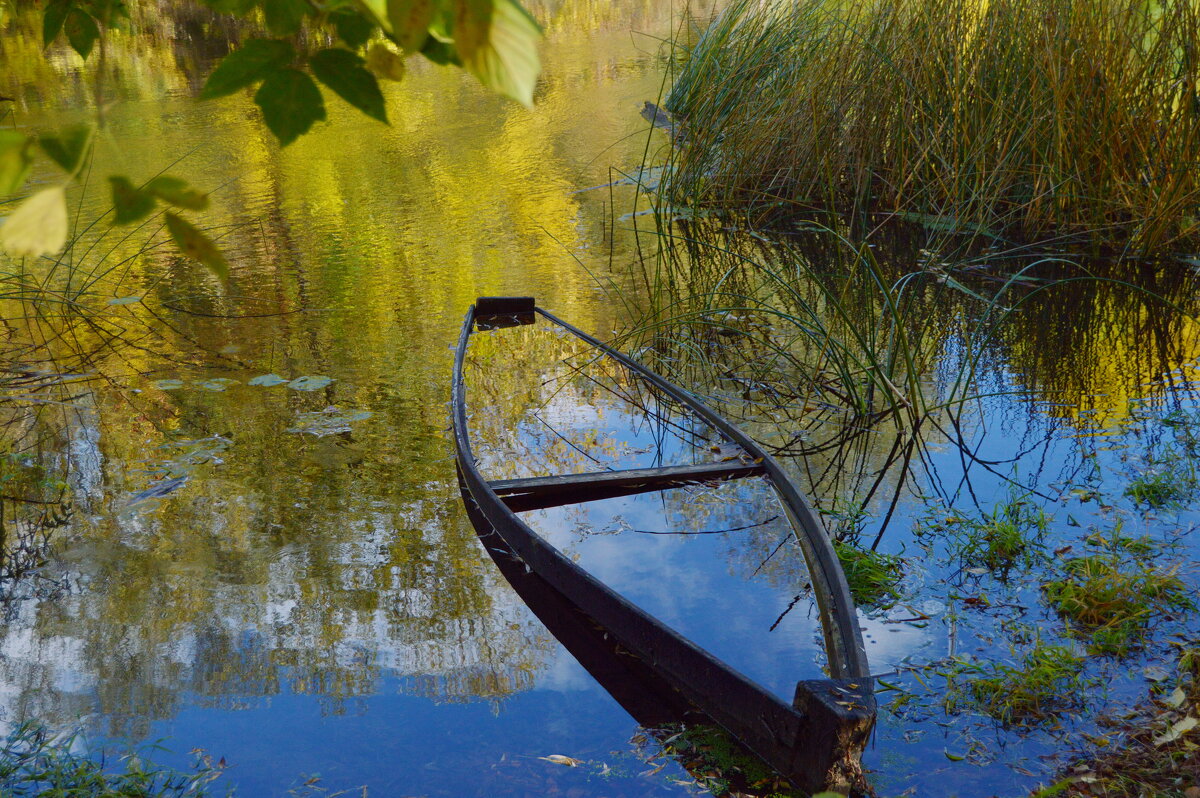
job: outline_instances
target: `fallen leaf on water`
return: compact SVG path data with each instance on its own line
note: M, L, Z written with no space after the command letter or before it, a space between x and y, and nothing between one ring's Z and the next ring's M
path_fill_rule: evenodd
M1195 728L1200 722L1196 717L1188 716L1172 725L1164 734L1153 739L1153 744L1157 747L1173 742L1181 738L1185 734Z
M963 761L966 757L963 755L954 754L944 749L944 753L947 759L951 761Z
M1143 674L1146 679L1157 682L1163 681L1169 678L1170 674L1166 669L1160 666L1153 666L1148 666L1143 669Z
M1177 708L1181 707L1185 700L1185 693L1181 687L1176 687L1167 700L1167 704L1173 708Z
M575 767L583 763L582 760L576 759L568 756L556 754L552 754L547 756L539 757L538 758L552 763L566 766Z

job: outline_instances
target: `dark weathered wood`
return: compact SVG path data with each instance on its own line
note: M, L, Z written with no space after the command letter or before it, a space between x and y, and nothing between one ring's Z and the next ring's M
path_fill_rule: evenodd
M493 481L488 484L512 511L520 512L662 490L674 487L729 480L764 474L764 465L735 462L715 462L701 464L562 475L524 479Z
M502 498L480 473L468 437L463 367L469 338L479 318L474 307L466 316L455 357L452 405L457 461L469 514L480 535L498 535L519 568L537 577L600 627L682 699L700 710L805 791L851 788L875 716L873 686L854 607L844 574L823 525L775 461L757 443L694 397L605 344L537 307L535 312L587 342L685 406L747 452L765 472L789 516L806 559L823 626L831 679L799 683L793 705L785 702L629 601L573 562L524 523L506 503L526 493ZM595 497L595 484L582 486ZM637 482L613 487L626 490Z

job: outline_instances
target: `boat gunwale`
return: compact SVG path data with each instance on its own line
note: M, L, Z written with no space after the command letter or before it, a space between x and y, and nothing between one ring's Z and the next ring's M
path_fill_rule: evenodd
M474 304L467 310L455 354L451 404L458 474L467 499L524 563L639 654L670 674L670 679L689 700L767 760L779 762L780 753L801 748L805 713L637 606L566 556L522 521L478 470L467 430L466 396L463 372L469 340L479 315ZM821 616L831 679L802 681L797 686L826 685L838 694L850 687L865 701L857 709L874 715L873 685L848 585L823 526L775 461L744 433L688 393L614 349L537 306L536 312L615 360L675 400L682 403L761 463L789 519L806 559ZM704 690L694 685L703 684L715 689Z

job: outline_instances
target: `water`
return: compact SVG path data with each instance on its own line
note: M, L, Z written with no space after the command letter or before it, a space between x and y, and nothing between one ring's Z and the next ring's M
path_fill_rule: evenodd
M10 357L90 378L59 384L5 382L5 441L68 483L76 508L41 579L25 580L10 596L0 639L0 718L87 726L93 739L129 747L164 740L156 759L185 767L195 747L227 760L224 782L246 795L283 795L316 773L330 790L367 787L371 795L673 795L687 792L677 763L655 773L633 751L637 724L550 636L498 573L464 516L454 479L447 407L452 345L467 305L478 295L524 293L601 338L629 322L612 288L637 296L636 248L629 187L581 191L613 180L665 142L637 115L643 101L659 97L664 65L658 39L679 29L685 14L672 2L534 4L547 29L544 78L531 111L493 97L458 72L423 65L387 89L391 128L361 117L330 97L330 122L281 152L243 95L203 104L192 99L209 64L229 47L230 29L147 12L148 34L115 36L103 96L107 126L87 188L70 190L85 224L104 210L104 176L121 172L139 181L165 169L213 192L213 209L193 221L216 232L233 268L227 285L161 246L157 222L76 250L73 270L27 265L32 278L77 291L85 314L3 298ZM1158 619L1164 632L1141 654L1088 663L1090 714L1033 732L1005 731L971 708L947 714L942 704L953 656L1016 660L1036 626L1058 638L1065 626L1042 601L1039 583L1067 557L1085 552L1090 528L1151 535L1195 590L1194 509L1146 513L1122 493L1137 475L1186 445L1194 423L1195 329L1130 294L1090 285L1025 310L988 348L979 390L1004 392L961 408L958 436L930 431L916 487L961 514L976 514L1009 497L1010 479L1036 488L1052 517L1045 550L1074 547L1038 570L1017 569L1008 581L963 570L944 536L914 534L932 512L907 489L880 547L907 560L903 602L862 617L872 668L904 691L882 691L879 731L865 758L883 794L1014 795L1030 788L1095 729L1094 712L1130 704L1146 693L1145 668L1167 661L1169 633L1197 636L1191 618ZM748 623L773 617L795 593L795 560L773 561L762 582L744 579L764 559L770 535L710 536L699 555L670 538L645 543L674 568L633 568L604 535L562 542L611 554L611 578L635 596L696 595L679 617L704 628L704 584L761 602L743 617L721 601L707 606ZM43 55L35 17L10 12L0 39L0 95L15 97L14 123L39 130L93 117L92 69L61 48ZM809 616L800 614L785 644L746 666L781 693L822 664ZM930 384L962 359L951 320L931 343ZM594 431L602 400L573 393L552 418ZM640 439L607 438L613 462L649 464L653 431ZM515 386L497 385L497 423L526 409ZM695 510L681 493L655 514L681 526ZM894 439L884 431L861 459L879 463ZM835 456L823 451L797 472L804 484ZM708 646L732 652L736 629L716 629ZM530 425L515 442L535 451L549 438ZM1152 289L1187 297L1187 284L1150 277ZM660 459L718 455L689 444ZM539 759L555 753L583 760L575 769ZM867 509L876 523L888 509L879 497ZM769 440L775 428L752 418L750 427ZM1175 411L1183 425L1160 424Z

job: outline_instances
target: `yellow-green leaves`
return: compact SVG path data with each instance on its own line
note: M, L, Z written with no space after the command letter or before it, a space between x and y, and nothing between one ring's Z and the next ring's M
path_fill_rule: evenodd
M369 48L366 61L368 69L380 78L395 81L399 81L403 79L405 72L405 63L403 58L383 43L376 43Z
M135 188L129 180L122 176L113 176L108 178L112 189L112 197L116 224L128 224L139 220L150 214L154 209L156 204L154 197L142 190Z
M295 50L289 42L275 39L251 39L223 59L207 79L200 93L200 99L211 99L227 95L264 79L274 72L290 63L295 57Z
M205 210L208 206L208 195L189 186L185 180L164 175L151 179L144 188L145 192L161 200L177 207L193 210Z
M407 52L417 52L429 36L428 29L433 19L436 8L435 0L387 0L386 8L393 39Z
M387 124L384 99L375 76L365 68L363 59L354 53L343 49L333 48L320 51L310 58L310 67L318 79L346 101L369 116Z
M168 231L179 249L184 255L200 262L209 268L223 282L227 281L229 276L229 266L214 242L187 221L173 213L167 212L165 216Z
M284 146L292 142L311 127L314 122L326 119L323 101L319 89L308 75L293 68L283 68L272 73L263 82L254 98L262 111L266 124Z
M13 257L52 255L60 251L66 242L68 233L68 218L64 187L60 185L40 190L29 197L6 219L0 230L0 246Z
M532 106L533 93L541 68L536 46L542 30L523 8L510 0L456 0L454 44L463 66L486 86L527 106Z
M183 179L163 175L154 178L141 187L135 187L125 176L109 176L116 220L117 224L128 224L144 218L154 210L159 200L176 207L191 210L204 210L208 205L208 195L191 187Z
M41 134L38 138L38 143L42 150L61 168L69 174L74 174L85 152L91 139L91 129L87 126L76 126L68 128L57 134Z
M298 32L304 17L309 7L306 0L261 0L265 21L270 32L277 35L290 35Z
M30 141L28 137L16 131L0 128L0 197L14 192L23 185L31 166Z

